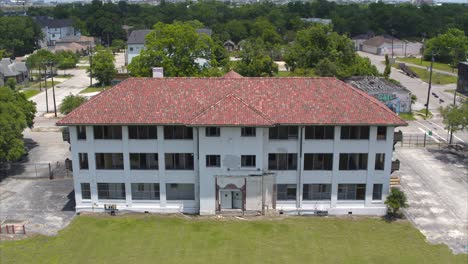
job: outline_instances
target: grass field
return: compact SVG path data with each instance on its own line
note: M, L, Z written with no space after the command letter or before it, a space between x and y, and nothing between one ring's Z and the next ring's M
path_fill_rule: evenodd
M426 67L430 67L430 61L422 61L422 64L420 58L397 58L397 61L400 61L410 63L417 65L425 66ZM453 70L450 66L449 64L434 62L433 67L435 69L436 69L449 72L453 72ZM455 74L457 71L457 69L455 69Z
M413 113L412 112L410 113L400 113L398 114L403 120L410 121L416 120L416 118L415 118Z
M28 99L38 94L39 93L41 92L38 90L22 90L21 92L25 94L26 98Z
M103 87L88 87L85 89L81 91L80 90L80 94L96 92L100 92L105 90L106 89L110 87L111 86L107 86Z
M457 81L457 77L438 73L437 72L433 72L432 79L432 83L436 84L440 84L444 85L445 84L456 83ZM430 72L420 68L412 67L408 67L410 68L425 82L429 82L429 78Z
M4 241L0 243L1 264L13 263L174 263L339 263L467 263L468 255L453 255L446 245L431 245L425 242L423 235L407 221L388 223L380 219L356 219L289 217L259 220L251 220L192 218L146 215L114 216L79 216L64 230L55 237L36 236L22 241Z

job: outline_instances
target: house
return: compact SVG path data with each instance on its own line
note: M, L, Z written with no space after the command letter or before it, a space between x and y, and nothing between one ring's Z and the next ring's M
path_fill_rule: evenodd
M397 56L413 56L420 55L422 50L423 44L418 42L414 42L402 41L396 38L386 35L381 36L377 36L369 39L362 42L362 51L378 55L385 55L385 54Z
M355 50L360 51L362 51L363 42L375 36L373 32L367 32L369 33L357 35L351 38L354 44Z
M223 47L229 52L231 52L237 50L237 46L236 45L233 41L229 40L223 43Z
M399 84L394 83L384 78L372 76L354 76L349 78L344 81L353 86L374 97L383 103L395 113L407 113L411 112L411 92L403 86Z
M96 96L60 120L56 125L68 127L71 150L76 206L77 212L116 210L144 212L178 212L211 215L224 212L269 211L299 213L325 212L336 215L351 214L382 215L386 213L385 200L389 190L395 127L407 124L375 98L335 78L247 78L232 72L225 76L217 78L129 78Z
M55 46L55 42L61 39L73 37L80 37L81 35L80 31L74 28L72 19L53 19L49 17L45 16L38 16L33 18L41 29L45 37L39 43L42 48L50 46Z
M130 64L133 58L139 55L142 49L143 50L144 49L145 39L147 35L152 31L148 29L144 29L146 30L136 30L132 31L128 38L127 43L127 64Z
M140 55L141 51L145 48L145 39L147 35L152 31L148 29L143 29L145 30L135 30L131 32L127 40L127 64L130 64L133 58ZM212 31L211 29L204 28L202 29L198 29L196 30L198 34L205 34L211 37ZM206 61L206 60L200 58L201 62L199 63L202 68Z
M461 93L468 96L468 62L460 62L458 65L458 75L457 92Z
M9 58L3 58L0 62L0 74L2 78L2 80L4 84L3 85L6 83L9 78L14 78L16 81L16 83L22 83L29 80L28 79L29 73L25 62L19 62L12 60ZM1 85L3 83L2 82L0 82Z
M76 37L64 38L56 41L54 46L49 47L49 50L55 53L57 52L64 51L71 51L75 53L79 53L81 55L87 55L89 51L90 47L92 49L96 46L95 41L93 37L83 36L78 36L80 37Z
M303 22L319 24L326 25L330 25L332 24L332 20L331 19L315 18L301 18L301 19Z

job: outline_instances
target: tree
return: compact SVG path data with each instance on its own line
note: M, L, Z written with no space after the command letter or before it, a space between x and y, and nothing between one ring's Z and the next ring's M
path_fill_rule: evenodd
M5 84L7 87L14 91L16 90L16 85L17 83L15 78L10 78L12 77L8 78Z
M57 59L56 55L49 51L44 49L41 49L29 56L26 61L26 64L29 70L36 69L40 71L44 70L46 66L45 64L49 62L57 63Z
M138 57L133 58L128 68L130 72L133 76L151 76L151 67L163 67L165 76L173 77L192 76L205 76L208 69L219 66L217 59L216 61L215 44L211 37L205 34L198 34L194 26L190 23L175 22L172 24L166 24L159 22L153 26L153 30L146 38L145 48Z
M64 114L67 114L71 112L76 108L86 102L87 100L85 97L77 95L68 95L63 99L62 103L59 108L60 112Z
M12 90L7 87L1 87L0 92L0 163L9 162L17 160L24 154L24 143L22 137L23 130L27 127L32 127L34 118L36 111L35 103L27 100L24 94Z
M395 216L399 214L399 210L402 208L407 208L408 206L407 202L407 198L404 192L397 188L393 187L392 187L388 196L385 202L389 211L390 211L390 215Z
M42 32L38 26L30 17L24 16L0 16L0 49L4 49L13 56L22 56L32 52L38 48L37 42L42 36Z
M246 41L243 46L243 50L241 52L241 60L234 64L234 69L241 75L247 77L253 77L272 76L278 72L278 66L266 53L262 44L261 39L256 42Z
M445 124L447 129L453 133L465 130L468 126L468 99L464 99L462 103L455 106L451 105L446 107L441 107L440 112L443 118L443 123ZM450 141L451 144L452 137Z
M115 58L110 50L99 46L96 50L96 54L94 55L92 60L92 64L88 72L91 70L92 76L98 80L102 85L109 85L117 72L114 65Z
M124 48L125 48L125 42L123 40L119 39L116 39L112 41L112 45L111 46L113 53L115 53Z
M388 54L385 54L385 69L383 75L385 79L388 79L390 75L391 71L391 67L390 62L388 56Z
M75 53L71 51L62 51L57 53L56 52L57 68L63 70L64 70L64 75L66 69L70 69L75 67L79 60L79 56Z
M434 53L434 57L436 61L441 62L450 63L453 68L457 67L459 61L464 61L467 57L466 55L468 51L468 36L466 36L464 31L455 28L451 28L446 31L447 32L436 37L430 39L426 42L426 46L424 52L424 56L426 60L430 60L432 56L432 53Z

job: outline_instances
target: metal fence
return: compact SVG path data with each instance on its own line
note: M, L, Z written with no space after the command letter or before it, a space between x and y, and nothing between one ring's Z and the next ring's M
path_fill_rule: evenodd
M427 147L436 148L440 149L448 146L448 143L445 141L440 139L436 139L435 137L427 135L428 134L414 135L415 134L410 135L406 135L404 134L401 141L396 143L394 147L411 148L423 148Z
M67 169L64 162L58 162L54 163L17 163L3 164L0 168L0 180L9 177L13 177L19 179L23 179L58 178L62 178L71 177L72 175L71 171Z

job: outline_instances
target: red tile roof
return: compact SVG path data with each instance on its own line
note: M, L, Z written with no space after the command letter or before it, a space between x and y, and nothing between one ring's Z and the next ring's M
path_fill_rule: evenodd
M56 125L101 124L172 124L199 125L268 126L276 124L294 124L349 125L353 124L372 125L406 125L406 123L378 100L355 88L334 78L272 78L130 78L94 97L59 121Z
M221 77L225 78L243 78L243 76L233 70L230 70L230 71Z

